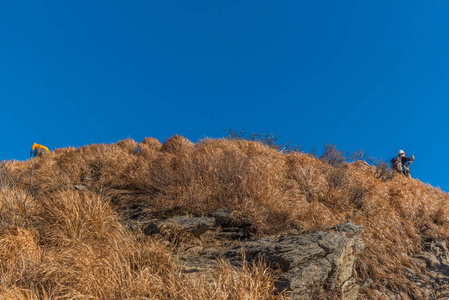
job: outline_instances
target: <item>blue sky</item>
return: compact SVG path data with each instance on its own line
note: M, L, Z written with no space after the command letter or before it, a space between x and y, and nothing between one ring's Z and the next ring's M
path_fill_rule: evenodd
M227 127L254 132L276 133L282 137L281 142L302 145L306 150L321 149L324 141L344 150L363 148L369 155L390 160L400 148L417 157L411 168L413 177L449 192L449 161L444 158L449 147L447 118L449 86L449 1L247 1L243 0L203 1L42 1L0 0L0 88L2 131L0 154L3 159L27 159L32 142L44 144L51 149L97 143L110 143L129 137L139 141L148 135L162 141L174 134L180 134L195 142L206 137L223 137Z

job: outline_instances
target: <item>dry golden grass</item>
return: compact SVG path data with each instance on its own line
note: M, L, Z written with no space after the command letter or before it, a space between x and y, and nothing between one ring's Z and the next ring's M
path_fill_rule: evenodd
M361 283L368 279L374 280L371 285L361 290L361 298L376 299L375 290L394 288L405 292L417 299L422 297L418 288L403 275L403 268L409 267L421 272L412 263L411 256L418 251L423 240L432 236L444 241L449 237L448 194L419 181L396 176L391 180L383 182L375 178L375 168L354 163L335 168L306 154L294 152L285 154L256 142L240 140L207 139L194 144L181 136L174 136L162 144L150 137L138 143L128 139L111 145L100 144L78 148L58 149L36 161L31 192L24 210L23 203L28 190L33 161L3 163L1 186L0 268L1 272L0 298L15 299L283 299L286 295L275 295L273 285L274 277L262 264L243 267L237 271L224 264L217 270L216 282L181 275L171 252L176 251L170 244L127 231L122 226L117 212L138 200L147 202L149 213L154 216L167 216L178 210L198 216L218 207L224 207L254 221L260 235L272 234L295 229L300 232L310 232L348 221L363 225L362 237L366 245L356 264L356 277ZM75 191L74 185L85 185L90 191Z

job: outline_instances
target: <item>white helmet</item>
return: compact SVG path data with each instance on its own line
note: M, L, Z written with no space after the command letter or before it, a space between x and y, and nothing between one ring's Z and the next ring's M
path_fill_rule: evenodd
M406 154L405 153L403 150L399 150L397 154L398 156L402 154Z

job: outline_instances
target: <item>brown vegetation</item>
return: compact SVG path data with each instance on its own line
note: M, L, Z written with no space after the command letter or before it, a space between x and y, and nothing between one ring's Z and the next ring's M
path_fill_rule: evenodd
M129 139L110 145L103 144L74 148L58 149L36 161L30 195L24 208L33 162L3 162L0 174L1 191L0 230L0 297L22 299L230 299L283 299L285 295L275 295L273 284L275 277L263 264L246 265L236 272L225 263L217 270L216 282L181 275L174 261L173 251L178 251L168 242L147 237L138 232L127 231L121 224L118 213L138 201L147 203L148 213L155 216L168 215L176 210L199 216L215 208L225 207L254 222L260 235L273 234L293 230L305 233L323 229L349 220L363 226L362 237L367 247L359 256L355 272L360 284L369 279L374 282L361 290L361 298L376 299L375 290L402 290L417 299L422 297L419 290L404 274L405 267L421 271L412 263L411 256L420 250L420 245L426 238L438 236L441 240L449 238L447 194L422 182L384 173L379 177L379 169L362 163L348 163L340 160L318 159L306 154L295 152L283 153L257 142L238 139L206 139L195 144L180 136L174 136L163 143L148 137L138 144ZM74 185L85 185L90 191L75 191Z

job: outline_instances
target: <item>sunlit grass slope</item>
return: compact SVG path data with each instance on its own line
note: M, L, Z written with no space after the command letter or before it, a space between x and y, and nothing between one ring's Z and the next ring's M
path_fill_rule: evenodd
M3 162L1 174L0 281L0 297L15 299L280 299L286 296L274 294L274 277L262 264L248 265L237 271L224 264L217 270L216 282L185 276L180 273L173 256L174 247L170 243L123 229L118 212L137 201L146 201L148 214L156 217L176 211L199 216L213 209L224 207L254 222L260 236L284 232L312 232L347 221L363 225L362 235L366 248L358 258L355 272L360 284L369 278L374 282L361 290L361 297L368 299L376 298L375 290L398 289L420 299L421 291L403 274L406 267L421 271L412 263L411 256L420 251L421 242L430 237L442 240L449 238L448 194L414 179L397 176L385 181L375 178L376 169L361 163L348 163L335 167L304 153L284 153L256 142L241 140L207 139L194 144L181 136L174 136L163 143L149 137L138 143L129 139L111 145L101 144L75 148L56 149L43 158L21 162ZM74 185L85 185L89 191L76 191ZM29 190L32 170L32 184Z

